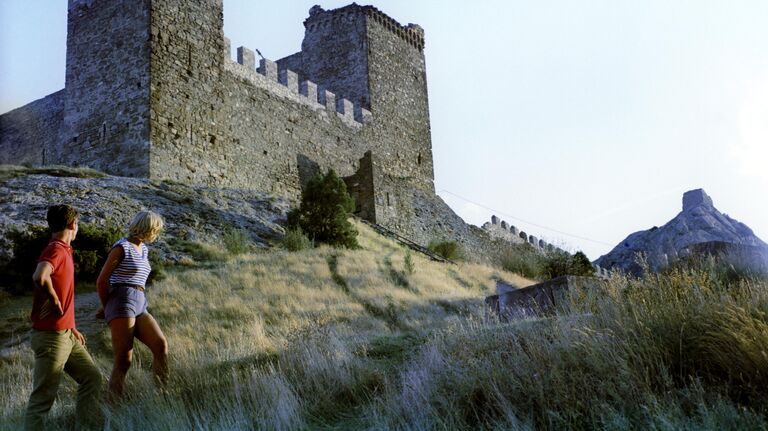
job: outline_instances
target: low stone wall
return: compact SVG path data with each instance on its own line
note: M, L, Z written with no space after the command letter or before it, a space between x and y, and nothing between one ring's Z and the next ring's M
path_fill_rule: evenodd
M536 249L545 252L550 252L557 251L567 253L566 251L532 235L530 235L525 232L493 215L490 222L483 224L482 228L495 238L499 238L515 244L523 244L528 243Z
M566 296L569 290L578 289L592 289L597 288L604 282L599 279L591 277L561 276L548 281L523 288L487 297L485 301L489 315L495 317L504 322L530 317L544 316L553 314L557 309L565 304Z

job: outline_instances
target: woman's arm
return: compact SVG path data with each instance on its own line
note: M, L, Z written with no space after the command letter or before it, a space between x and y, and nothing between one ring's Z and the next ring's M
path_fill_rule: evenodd
M106 305L108 295L109 279L113 271L120 263L123 260L124 254L122 247L114 247L110 252L97 279L97 290L102 307Z

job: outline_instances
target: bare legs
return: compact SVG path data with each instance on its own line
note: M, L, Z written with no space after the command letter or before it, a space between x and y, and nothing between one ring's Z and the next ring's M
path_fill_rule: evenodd
M112 344L114 355L114 363L108 387L109 389L109 400L112 402L116 401L122 396L124 384L125 376L132 362L134 332L136 318L116 318L109 322L112 338Z
M168 346L167 341L162 331L154 318L148 312L136 318L135 332L135 336L150 349L153 355L153 373L157 384L162 387L167 383L169 371L167 362L168 358Z
M114 318L109 324L112 336L112 344L114 355L114 364L109 383L109 399L113 402L119 399L123 393L125 377L132 363L134 337L138 339L150 349L153 355L153 373L157 384L161 387L168 381L168 367L167 363L168 353L167 341L159 326L155 320L148 312L136 318Z

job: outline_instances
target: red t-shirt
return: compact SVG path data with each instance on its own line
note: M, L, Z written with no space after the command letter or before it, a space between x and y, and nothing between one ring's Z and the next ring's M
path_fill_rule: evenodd
M57 240L51 240L40 256L37 263L48 262L53 268L51 275L52 284L61 304L63 311L63 315L58 315L58 311L54 311L41 320L40 316L41 308L48 299L47 294L39 287L35 287L34 291L31 318L35 330L59 330L75 328L74 301L74 274L73 249L64 242Z

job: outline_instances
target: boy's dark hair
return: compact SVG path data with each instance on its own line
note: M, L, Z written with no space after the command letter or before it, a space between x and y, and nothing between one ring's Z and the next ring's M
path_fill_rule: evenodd
M48 207L47 218L48 225L52 233L58 232L64 230L67 226L78 218L78 213L76 209L66 204L61 204Z

